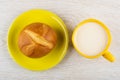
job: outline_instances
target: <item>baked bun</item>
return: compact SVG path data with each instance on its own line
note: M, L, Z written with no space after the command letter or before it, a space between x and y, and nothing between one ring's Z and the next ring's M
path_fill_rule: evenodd
M42 57L48 54L55 46L57 42L57 36L54 30L49 26L45 24L41 23L33 23L31 24L26 26L21 32L18 39L18 46L22 53L29 57L33 58L37 58Z

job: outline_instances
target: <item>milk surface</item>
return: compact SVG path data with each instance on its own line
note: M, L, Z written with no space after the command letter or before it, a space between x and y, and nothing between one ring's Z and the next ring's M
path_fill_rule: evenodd
M99 53L103 51L106 46L108 39L107 34L103 28L98 24L93 22L89 22L85 24L81 26L80 26L75 35L75 43L77 47L80 51L81 52L89 56L93 56L98 54Z

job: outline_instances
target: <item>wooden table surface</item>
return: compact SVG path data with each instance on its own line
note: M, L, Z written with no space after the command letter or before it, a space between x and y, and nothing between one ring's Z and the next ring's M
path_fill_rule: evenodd
M0 0L0 80L90 80L88 79L95 80L120 80L120 0ZM20 14L25 11L29 10L32 9L46 9L51 11L55 13L61 17L65 23L69 31L69 35L71 38L71 34L76 25L83 20L89 18L95 18L100 20L106 24L111 31L112 37L113 38L111 46L109 50L111 51L116 58L116 61L113 63L111 63L106 60L102 57L92 60L87 59L79 55L74 49L71 43L71 41L69 46L68 51L64 59L58 65L53 68L46 71L38 72L26 70L15 63L10 56L8 51L7 48L7 32L10 25L14 19L15 18Z

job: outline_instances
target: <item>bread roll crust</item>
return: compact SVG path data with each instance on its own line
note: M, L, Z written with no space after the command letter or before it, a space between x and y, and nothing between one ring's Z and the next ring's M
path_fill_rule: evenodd
M48 54L55 46L57 42L57 36L54 30L49 26L45 24L41 23L33 23L31 24L26 26L21 32L18 39L18 46L22 53L29 57L33 58L37 58L42 57Z

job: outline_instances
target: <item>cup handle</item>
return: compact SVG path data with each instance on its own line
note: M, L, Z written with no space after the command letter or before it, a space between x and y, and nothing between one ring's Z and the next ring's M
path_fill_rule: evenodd
M108 61L113 62L115 61L115 57L108 51L106 51L103 55L103 57L107 59Z

